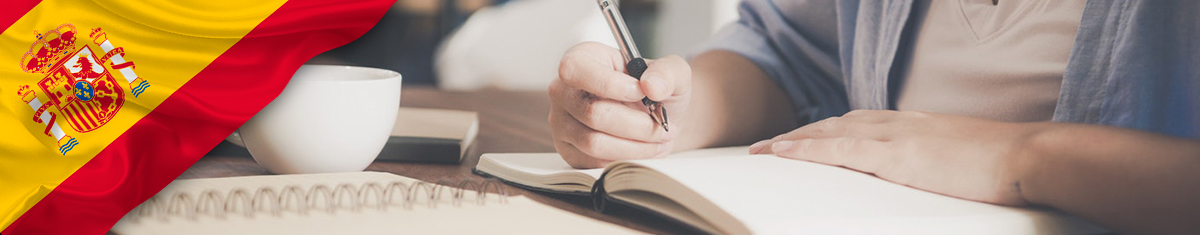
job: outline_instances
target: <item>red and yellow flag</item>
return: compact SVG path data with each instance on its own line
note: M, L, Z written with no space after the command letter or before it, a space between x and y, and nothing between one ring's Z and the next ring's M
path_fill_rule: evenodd
M104 233L124 214L163 188L234 130L275 98L301 64L319 53L352 41L373 27L395 0L196 0L174 1L131 0L6 0L0 16L0 104L0 234Z

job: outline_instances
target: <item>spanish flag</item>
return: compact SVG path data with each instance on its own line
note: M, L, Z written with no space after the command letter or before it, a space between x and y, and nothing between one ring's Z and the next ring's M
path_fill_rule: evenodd
M194 0L172 1L138 0L6 0L0 14L0 102L0 230L2 234L100 234L106 232L120 217L167 185L213 147L270 102L280 93L298 67L315 55L354 40L375 25L395 0Z

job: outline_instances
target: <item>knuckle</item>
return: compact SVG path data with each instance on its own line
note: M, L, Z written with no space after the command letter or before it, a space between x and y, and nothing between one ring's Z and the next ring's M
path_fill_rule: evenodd
M589 131L586 126L580 125L576 125L579 124L574 122L578 120L570 120L575 118L569 114L559 118L561 118L560 122L566 123L564 130L566 132L563 134L574 135L579 135L585 133Z
M863 109L855 109L857 110L852 110L843 115L843 117L851 117L864 115L870 111Z
M793 142L794 146L781 154L787 154L795 156L802 156L814 152L813 146L813 139L800 139L802 140L797 140Z
M596 132L589 132L584 134L579 138L575 144L578 150L586 154L593 156L597 156L603 148L598 144L600 141L600 133Z
M581 43L580 43L575 46L572 47L572 50L587 50L593 48L604 48L609 46L593 41L586 41Z
M583 107L579 109L579 113L576 119L586 124L590 122L590 119L587 117L591 117L593 113L597 112L595 103L589 99L583 99L579 104Z
M562 98L568 98L563 96L568 93L565 91L569 90L563 82L561 76L559 78L552 81L547 88L547 94L551 97L556 99L551 99L551 103Z
M818 135L835 134L840 128L840 122L838 117L830 117L815 124L814 127L813 132Z
M920 118L926 118L930 116L930 114L925 112L913 111L906 111L898 113L900 114L898 115L903 118L913 119Z
M861 140L856 139L852 138L838 138L833 146L833 154L840 156L849 156L855 152L858 148Z
M574 100L573 105L576 105L570 110L576 110L582 113L577 113L578 115L585 116L590 114L590 107L596 105L594 104L598 102L599 98L592 94L588 92L583 91L579 91L567 99Z
M584 41L586 42L579 43L567 49L565 53L564 52L564 57L569 57L580 54L585 54L586 51L596 47L598 43L589 41Z
M557 139L564 137L559 135L561 135L574 130L568 121L567 123L564 116L571 116L555 112L551 112L547 117L547 121L550 125L552 130L551 135ZM561 130L564 133L560 133Z
M597 98L585 97L581 100L580 105L583 106L579 109L580 111L580 117L577 117L582 121L591 121L590 118L598 113L602 112Z
M586 125L595 129L604 121L609 119L608 117L612 112L611 107L607 105L603 105L598 102L593 101L584 108L582 117L579 117L580 121Z
M568 53L561 60L558 68L558 72L561 79L571 79L574 73L577 69L578 63L579 63L578 58L574 53Z

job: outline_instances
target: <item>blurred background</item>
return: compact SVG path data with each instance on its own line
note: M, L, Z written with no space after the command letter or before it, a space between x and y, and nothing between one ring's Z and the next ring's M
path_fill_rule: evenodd
M425 85L447 90L501 89L508 90L544 90L557 75L558 62L564 52L571 46L584 41L596 41L615 47L615 42L594 0L398 0L376 26L356 41L317 56L308 63L364 66L389 69L402 73L404 85ZM737 19L736 0L619 0L618 4L643 55L649 59L672 54L687 56L722 26Z

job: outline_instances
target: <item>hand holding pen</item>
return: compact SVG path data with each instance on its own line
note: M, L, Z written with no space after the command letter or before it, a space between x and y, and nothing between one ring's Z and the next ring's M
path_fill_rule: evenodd
M629 75L625 56L621 50L595 42L586 42L575 46L565 53L560 63L559 76L550 86L549 91L552 105L549 118L556 149L571 166L578 168L599 168L614 160L655 158L665 156L673 149L675 140L684 131L681 127L688 119L686 111L691 98L691 69L685 60L677 56L669 56L653 60L645 60L646 68L639 79ZM651 112L643 99L657 102L665 118L649 117ZM661 121L667 121L665 129Z
M624 59L626 72L631 76L640 80L648 66L646 62L642 57L616 5L609 0L597 0L602 12L605 17ZM667 115L666 110L661 103L652 100L647 96L640 101L646 106L652 121L660 124L664 131L669 131Z

